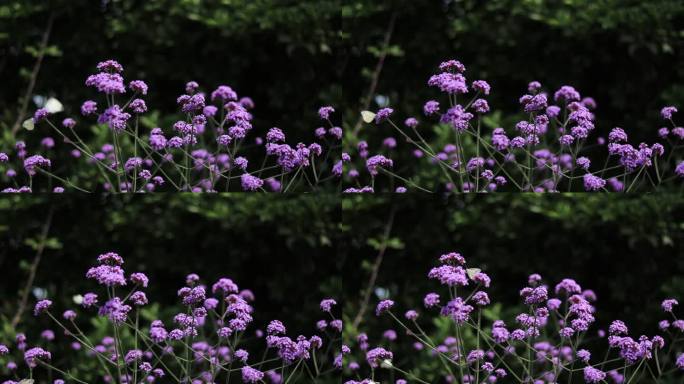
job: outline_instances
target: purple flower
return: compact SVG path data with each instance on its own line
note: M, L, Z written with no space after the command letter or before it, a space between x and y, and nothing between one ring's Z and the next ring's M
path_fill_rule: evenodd
M107 316L113 324L119 325L125 322L126 318L127 320L128 313L132 308L128 305L123 304L120 298L116 297L108 301L100 308L98 312L100 316Z
M472 106L475 111L482 114L489 112L490 108L486 100L484 99L478 99L473 102Z
M205 97L201 94L196 94L186 98L179 98L178 102L181 106L181 110L186 113L202 111L205 107Z
M52 305L52 301L48 300L45 299L38 302L37 303L34 308L34 315L38 316L39 315L48 311L48 310Z
M465 72L466 68L460 61L456 60L448 60L450 61L442 62L439 67L440 71L445 72L455 71L460 73Z
M321 119L328 120L330 116L330 114L335 112L335 109L331 106L326 106L319 108L318 113L318 114Z
M143 306L148 304L148 300L144 292L139 291L135 291L137 292L132 293L129 299L134 305L139 306Z
M51 361L51 353L39 347L35 347L28 350L24 353L24 359L29 367L34 368L38 365L38 361Z
M126 92L122 76L118 73L108 73L102 72L97 74L89 76L85 82L86 86L91 86L96 88L99 92L107 94L121 94Z
M661 306L664 312L672 312L673 310L673 306L677 305L679 304L677 300L675 299L667 299L662 302Z
M286 138L285 139L285 135L281 129L276 127L270 128L266 136L266 141L269 143L273 143L284 142Z
M570 146L574 141L574 136L570 135L562 135L559 139L560 144L564 146Z
M436 293L428 293L424 298L423 302L425 307L427 308L431 308L439 305L440 300L440 296Z
M263 180L255 176L246 173L241 176L241 183L243 190L248 191L255 191L263 186Z
M124 276L124 271L120 266L116 265L100 265L96 267L90 268L86 274L86 278L97 280L99 284L104 285L109 287L116 286L122 286L126 285L126 280Z
M267 334L272 335L286 334L286 329L282 322L278 320L272 320L267 327Z
M142 359L143 355L143 352L139 350L132 350L128 351L123 360L127 363L125 364L130 364Z
M199 88L199 84L197 82L193 81L190 81L186 83L185 90L187 94L192 94Z
M480 291L479 291L474 294L473 293L472 299L474 303L480 306L485 306L490 304L490 300L486 292Z
M46 137L41 140L41 146L47 149L50 149L54 147L55 145L54 139L50 137Z
M610 143L615 143L625 142L629 139L626 133L622 128L616 127L611 130L608 137Z
M404 315L407 320L409 320L413 321L417 319L419 315L418 314L415 310L409 310Z
M376 308L376 315L378 316L391 309L394 305L394 301L390 300L383 300L378 303L378 304Z
M662 118L668 120L672 119L672 114L678 112L677 108L673 106L667 106L663 108L662 107L661 114Z
M486 95L489 95L491 87L490 86L486 81L482 80L475 80L477 81L473 81L472 86L473 89Z
M559 335L563 338L570 338L575 332L574 328L566 327L564 328L563 328L559 331Z
M683 161L676 165L675 174L679 176L684 178L684 161Z
M535 93L539 90L540 90L542 86L540 82L536 81L533 81L528 84L528 92L531 93Z
M473 118L473 114L465 111L461 105L456 105L448 110L445 114L442 115L440 122L445 123L451 124L457 132L462 132L466 130L469 125L469 121Z
M428 85L437 87L443 92L451 94L464 94L468 92L467 84L466 83L465 78L462 74L458 73L443 72L439 74L431 76L428 81Z
M582 349L577 351L577 357L582 361L585 363L588 363L589 361L591 356L590 352L584 349Z
M72 310L68 310L63 313L63 317L64 319L69 321L73 321L77 316L76 312Z
M226 85L222 85L212 92L211 97L211 101L218 101L222 103L225 103L229 101L237 101L237 95L235 91L230 87Z
M342 137L343 133L342 128L338 127L331 127L327 132L329 136L331 136L338 140L340 140Z
M34 155L29 157L24 160L24 168L29 175L33 176L36 174L36 170L40 168L51 168L51 160L47 159L40 155Z
M145 95L147 94L148 88L147 84L144 81L140 80L134 80L129 83L129 87L132 91Z
M566 103L569 103L573 101L580 101L580 94L571 86L562 86L559 90L554 93L554 99L556 102L563 101Z
M81 107L81 112L83 116L86 116L91 115L97 112L97 104L95 101L89 100L83 103Z
M586 366L583 371L585 382L590 383L598 383L604 380L606 376L606 373L598 369L597 369L590 366Z
M620 320L614 320L609 327L609 334L612 335L624 335L628 334L628 329L624 322Z
M87 308L92 307L97 304L98 300L98 295L94 293L87 293L83 295L83 299L82 303L83 307Z
M434 100L428 100L424 105L423 110L425 115L428 116L432 115L439 112L440 106L439 102L438 102Z
M0 344L0 356L3 356L9 354L9 350L7 346L2 344Z
M375 119L375 123L378 124L389 118L389 116L395 111L391 108L381 108L376 114Z
M545 110L547 107L547 98L545 94L538 94L528 98L524 98L523 102L524 106L524 112L532 112Z
M496 326L492 328L492 337L495 341L496 342L500 344L505 342L509 339L510 335L509 331L502 325L503 326Z
M457 324L461 324L465 323L468 319L471 313L474 308L472 306L468 305L459 297L458 297L446 304L446 306L442 308L441 314L445 316L450 316Z
M320 306L321 310L325 312L331 312L332 308L332 306L336 305L337 303L334 299L328 298L330 299L325 299L321 301Z
M389 159L382 155L376 155L366 160L366 166L369 172L373 177L378 175L378 168L393 168L393 160Z
M480 350L474 350L470 351L466 358L466 361L471 364L478 361L483 359L485 355L484 351Z
M538 304L547 302L548 296L548 292L546 286L538 286L540 287L530 288L531 287L524 288L520 291L520 295L523 299L525 304L529 305Z
M546 108L546 115L550 118L555 118L559 115L560 111L560 107L553 105Z
M234 351L234 357L236 358L243 363L246 363L248 359L249 355L248 352L242 349L241 349Z
M369 365L373 368L377 368L383 363L387 360L391 363L393 356L392 352L379 347L371 350L366 353L366 359Z
M599 177L593 175L589 173L585 174L583 178L585 190L590 191L596 191L601 189L605 187L606 181Z
M684 370L684 353L682 353L678 355L676 361L676 365L680 370Z
M119 73L123 71L123 66L116 61L112 59L101 62L100 61L97 65L97 70L104 72L106 72Z
M34 113L33 120L35 123L39 122L45 119L49 114L48 110L44 108L40 108Z
M147 107L144 100L140 99L134 99L129 105L129 107L134 113L141 114L146 112L147 111Z
M581 168L585 170L589 170L587 169L589 168L591 163L589 159L585 157L580 157L576 159L576 164Z
M460 266L447 265L443 265L438 267L432 268L428 274L429 279L435 279L439 280L441 284L451 286L464 286L468 285L468 281L465 270Z
M130 276L130 281L135 284L139 285L146 288L148 286L149 280L147 276L143 273L132 273Z
M115 105L105 110L98 118L98 123L103 124L107 123L108 127L118 133L122 132L126 127L128 119L132 116L129 113L123 112L119 105Z

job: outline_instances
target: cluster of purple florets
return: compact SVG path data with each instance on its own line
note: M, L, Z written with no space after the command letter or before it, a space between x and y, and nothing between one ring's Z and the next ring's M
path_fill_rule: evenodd
M506 186L522 191L555 192L583 185L585 191L631 191L639 188L649 190L655 189L665 182L684 178L684 157L675 151L684 143L684 127L677 127L672 117L678 110L673 106L663 107L660 116L672 126L658 129L658 143L629 145L627 132L621 128L611 130L607 139L597 134L594 111L598 106L592 97L582 97L574 87L565 85L551 94L543 91L541 82L533 81L528 84L527 93L518 100L525 117L511 129L497 127L490 130L485 126L483 117L491 111L486 97L492 88L485 80L476 80L469 83L465 76L466 67L458 60L450 60L439 65L439 72L429 78L427 84L445 93L449 104L430 99L421 107L425 117L436 119L440 127L437 142L429 143L431 133L419 128L420 122L416 117L407 117L402 125L392 120L393 108L385 107L374 113L363 111L378 124L389 124L410 147L416 162L428 161L430 165L438 168L439 172L424 172L431 176L420 177L384 172L393 182L388 184L398 192L410 191L493 192ZM346 180L355 186L344 190L349 193L376 191L378 155L383 161L382 166L394 165L390 155L394 155L398 149L395 138L391 136L383 140L382 154L370 155L367 141L359 141L357 145L357 157L359 163L365 163L371 185L365 185L360 172L351 161L346 173ZM586 155L595 146L607 148L607 159L602 168L593 165ZM435 174L441 178L435 183Z
M680 342L684 333L684 320L679 320L675 313L679 303L675 298L662 301L662 310L670 319L660 321L660 335L632 337L625 322L616 319L609 326L607 332L596 325L596 295L592 290L584 289L573 279L564 279L554 286L547 286L539 274L530 274L526 286L518 292L524 308L508 324L502 319L493 320L490 325L485 325L485 320L511 311L490 308L491 303L486 290L492 282L489 276L477 268L470 268L461 254L452 252L440 256L438 265L429 271L427 277L440 283L447 294L428 292L422 300L425 310L409 309L400 316L393 299L382 299L377 305L375 315L391 318L401 330L387 329L372 345L368 333L359 333L355 341L346 340L345 373L357 378L345 384L384 383L392 376L396 383L416 382L483 383L511 382L524 383L555 383L559 382L610 383L620 384L662 379L684 374L684 349ZM607 354L593 355L585 345L588 338L592 345L603 338ZM398 342L411 342L414 351L409 355L392 351L407 351ZM434 321L418 322L422 312L438 317ZM434 334L427 333L424 324L440 325ZM569 90L566 97L573 97Z
M88 77L85 84L101 94L101 100L88 100L82 103L80 111L83 116L111 129L111 141L103 144L88 144L81 139L88 135L80 132L74 119L68 116L59 124L52 121L50 111L45 108L38 109L31 120L33 124L44 124L70 148L70 156L76 161L83 161L97 171L97 182L81 189L75 178L68 175L54 175L46 171L52 167L49 150L55 148L55 140L48 136L40 142L44 153L28 156L24 142L17 142L15 156L0 151L0 163L21 162L29 179L27 185L22 186L17 170L6 164L5 178L17 188L5 188L3 192L30 192L36 188L32 178L40 171L56 183L62 184L53 192L60 192L65 189L92 190L102 189L117 192L152 192L165 188L179 191L208 192L231 190L230 185L239 186L245 191L266 191L281 192L316 189L342 177L342 160L338 151L341 145L342 129L331 122L336 109L331 106L321 107L317 113L326 126L314 130L314 140L310 143L287 144L285 133L280 128L271 128L263 138L254 134L253 115L254 102L248 97L240 97L229 85L220 85L209 94L202 92L198 83L191 81L186 84L185 93L177 98L178 107L183 117L168 128L155 127L148 131L140 118L149 110L144 98L148 94L149 86L143 80L124 81L124 67L113 59L97 64L98 72ZM261 157L250 162L246 156L259 152Z
M339 342L342 331L342 321L335 316L336 299L327 298L320 301L320 309L327 318L316 321L316 331L310 336L288 337L285 325L280 320L271 320L264 331L254 328L254 295L249 289L242 289L230 278L220 278L210 286L204 285L197 274L187 275L185 285L176 293L183 308L166 323L159 319L153 320L148 327L141 327L141 309L149 304L145 291L151 280L142 272L132 273L126 277L123 258L115 252L107 252L97 257L97 264L86 272L86 277L95 280L102 288L103 294L89 292L74 298L76 303L106 319L113 329L112 336L101 337L97 341L83 333L76 322L78 316L75 309L67 309L61 316L55 315L53 301L44 298L35 304L34 315L48 317L62 329L65 338L73 338L71 349L101 363L94 380L121 384L131 382L164 382L170 378L183 382L221 382L229 377L239 378L245 383L265 383L280 384L300 380L304 377L319 377L338 374L342 366L342 353ZM64 377L54 383L67 381L84 382L76 375L72 376L68 367L58 367L47 347L55 340L55 332L47 328L41 335L42 343L30 349L25 334L18 334L14 349L0 343L0 362L6 361L5 366L13 376L21 376L20 363L10 360L13 350L23 354L24 363L34 377L42 376L35 371L40 367ZM215 97L229 97L230 93L225 89ZM71 357L57 359L63 363L73 361ZM244 344L243 338L257 341ZM4 384L17 384L11 379ZM124 332L135 336L122 337Z

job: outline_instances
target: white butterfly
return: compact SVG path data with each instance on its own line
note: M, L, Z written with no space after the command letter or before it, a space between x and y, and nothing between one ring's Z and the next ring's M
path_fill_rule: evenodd
M34 102L38 108L45 108L50 114L61 112L64 110L63 105L59 100L53 97L46 98L40 95L36 95L32 97Z
M62 112L64 109L63 104L57 99L53 97L47 98L47 100L44 96L36 95L32 97L34 102L38 108L44 108L51 114ZM30 131L36 128L32 117L25 120L22 124L23 128Z
M376 114L370 111L362 111L361 113L363 121L366 123L370 123L373 122L374 118L375 118Z

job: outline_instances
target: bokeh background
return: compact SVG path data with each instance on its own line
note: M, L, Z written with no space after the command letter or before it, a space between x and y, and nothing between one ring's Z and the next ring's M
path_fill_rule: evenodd
M343 212L345 229L344 256L345 337L351 340L360 332L366 332L376 343L386 329L395 328L399 334L399 342L392 347L402 359L412 356L411 343L387 316L375 317L374 310L379 300L388 297L396 302L396 313L402 314L409 309L421 309L423 297L430 292L441 292L439 283L427 278L428 271L438 264L439 255L453 251L461 253L471 267L480 268L491 277L490 297L498 315L508 323L514 323L514 317L523 309L518 291L526 286L528 276L533 273L541 273L545 283L553 287L564 278L573 278L585 289L593 289L598 298L595 325L588 331L592 336L616 319L625 320L634 336L658 334L658 321L666 318L660 307L661 300L669 297L684 298L684 198L680 195L608 195L568 194L559 195L497 194L444 199L437 199L415 195L345 197ZM355 322L364 301L364 293L371 286L369 305L360 320ZM594 345L597 358L603 355L607 343L603 339ZM420 320L426 329L435 329L426 313ZM370 285L373 267L378 265L377 281Z
M0 343L10 343L16 332L24 332L34 340L49 323L49 319L32 316L33 306L40 296L47 295L59 310L73 307L72 296L96 289L95 281L85 279L85 273L101 253L115 251L125 259L124 267L127 273L139 271L149 275L150 284L146 291L151 303L159 303L155 310L163 318L169 319L181 308L176 293L185 283L185 275L197 272L205 284L212 284L221 277L229 277L242 289L251 289L255 295L255 329L264 327L271 319L281 319L293 334L309 334L315 330L315 322L323 317L318 304L323 297L340 297L342 281L335 253L339 243L340 203L335 195L275 197L249 196L245 194L220 195L198 198L191 195L177 194L160 196L143 196L132 198L93 198L72 196L62 199L40 197L6 198L0 200L0 268L4 276L0 285ZM35 280L29 287L28 306L13 329L12 322L20 307L21 293L26 289L48 216L52 216L41 258L35 267Z

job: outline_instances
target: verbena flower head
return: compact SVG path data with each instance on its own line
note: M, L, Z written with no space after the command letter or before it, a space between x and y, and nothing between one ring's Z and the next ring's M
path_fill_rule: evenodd
M36 304L34 308L34 315L38 316L39 315L43 313L47 312L52 305L52 301L46 299L38 302Z
M356 377L364 377L363 369L352 359L365 357L375 378L386 377L375 369L384 368L404 373L410 371L416 380L424 381L420 369L412 369L410 364L415 363L417 367L432 362L436 364L430 371L433 376L474 383L476 371L492 375L482 381L494 382L508 375L507 370L524 372L530 361L536 376L552 382L567 381L568 372L581 364L583 382L602 383L609 378L619 383L625 378L617 371L624 372L623 367L652 363L655 353L660 353L660 361L667 361L684 370L684 354L677 353L677 362L665 356L666 339L660 335L631 338L624 321L614 320L608 328L609 336L603 343L611 352L602 360L591 362L593 354L585 345L593 347L605 337L605 331L598 329L598 341L585 342L585 337L589 336L590 328L596 321L594 304L597 300L596 292L582 288L575 280L567 278L555 285L553 291L559 298L549 298L549 291L539 274L530 274L527 280L528 285L519 292L528 307L515 317L516 328L509 331L504 320L495 320L490 326L482 315L488 313L480 308L490 303L489 295L483 289L486 285L480 284L469 290L467 286L455 286L447 284L450 300L440 308L439 318L425 320L422 324L433 324L435 329L432 335L415 322L419 314L410 308L403 315L408 322L392 317L396 324L404 329L406 335L415 335L415 344L406 346L410 352L399 359L395 367L394 354L384 347L369 348L369 340L373 337L361 332L356 340L357 356L352 348L346 368ZM465 260L456 252L441 256L441 266L432 269L428 277L436 278L444 274L449 275L460 268L464 270ZM482 344L474 339L452 337L454 326L457 334L467 329L488 334L489 341L483 349ZM391 345L401 341L395 329L386 329L378 338ZM684 320L677 319L671 324L668 320L661 321L660 328L664 330L674 328L684 333ZM428 293L423 300L426 307L440 306L438 293ZM396 306L392 300L382 300L376 309L376 315ZM477 268L468 268L465 278L476 281L479 274L486 275ZM665 299L662 304L664 312L670 312L677 303L675 299ZM496 368L506 358L506 369ZM497 314L511 311L499 308ZM635 373L631 371L632 378L643 377ZM428 350L430 354L422 354L421 350ZM459 373L459 365L465 369ZM452 330L445 335L444 329Z
M103 190L107 192L147 193L168 190L200 192L215 192L219 190L233 190L286 192L290 190L318 190L322 187L331 188L337 185L336 179L343 177L344 169L339 163L343 130L331 121L335 108L331 106L320 107L319 116L330 126L318 128L314 142L287 144L283 133L278 137L269 136L268 145L263 145L262 126L255 127L251 110L255 107L253 100L247 96L240 97L229 85L220 85L209 94L200 91L200 85L192 80L185 85L185 93L177 97L176 101L183 118L169 127L156 127L149 132L141 123L142 115L151 109L144 98L151 89L142 79L125 82L122 65L112 59L97 64L97 72L88 76L85 83L99 92L97 99L84 101L79 109L83 116L107 127L114 132L113 142L104 144L112 150L95 149L92 142L83 142L74 129L77 123L73 116L62 119L63 132L52 122L49 110L44 107L35 112L33 124L46 120L64 139L64 144L75 147L70 152L74 164L57 168L61 174L75 170L75 176L41 172L52 183L32 182L39 170L46 170L51 166L47 157L28 157L26 147L19 149L15 160L23 162L27 175L24 187L13 167L5 171L13 184L20 183L17 187L3 188L4 192L29 192L36 186L41 190L60 192L71 189L87 192ZM44 139L41 143L43 149L56 148L52 139ZM96 171L94 177L79 177L89 167ZM10 156L0 158L0 162L10 162ZM55 180L67 185L50 186ZM136 172L121 177L122 167L125 172ZM260 131L252 138L248 137L253 131ZM85 189L76 182L87 184ZM270 166L274 160L279 167ZM140 144L146 149L138 151ZM262 164L257 169L253 164Z
M51 361L51 353L39 347L35 347L30 349L29 349L24 352L24 359L26 363L29 367L33 368L37 367L40 361L47 362Z
M394 305L394 301L390 300L383 300L378 303L378 304L376 308L376 315L380 315L390 310Z
M376 368L381 367L379 366L387 361L391 362L393 358L393 353L381 347L377 347L368 351L366 354L366 360L371 367Z

